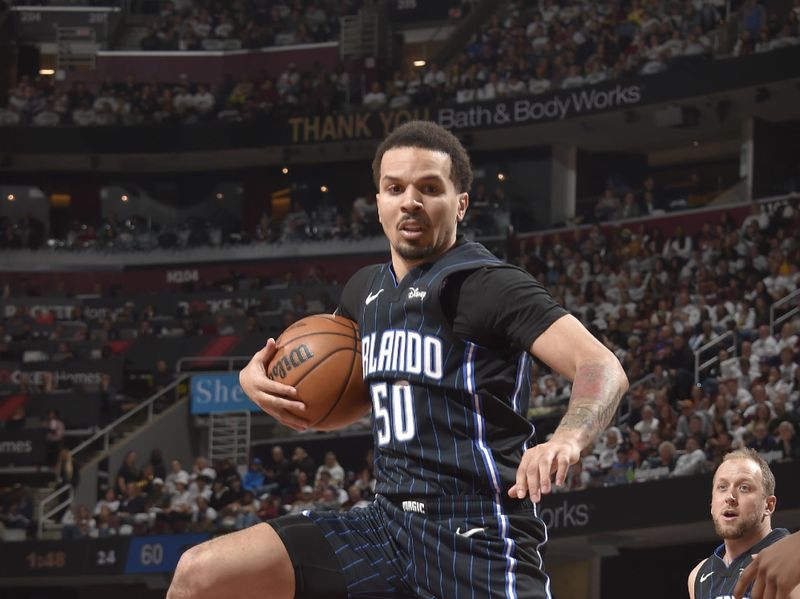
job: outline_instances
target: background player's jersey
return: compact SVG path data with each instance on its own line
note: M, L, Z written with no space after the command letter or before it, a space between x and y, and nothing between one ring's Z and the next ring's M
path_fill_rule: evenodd
M697 573L694 585L694 599L725 599L733 597L733 590L742 572L752 560L752 555L784 537L789 535L789 531L782 528L775 528L765 538L731 562L730 566L726 566L723 558L725 546L721 545L715 550L711 557L706 560ZM748 588L745 597L750 597L750 588Z
M436 261L414 268L398 283L389 264L371 267L353 279L363 281L363 288L350 296L358 298L342 308L359 323L362 341L363 372L371 394L377 492L389 496L403 495L428 496L480 494L500 500L514 481L516 469L534 428L525 418L530 398L530 354L508 346L485 348L455 336L442 309L439 296L447 280L456 273L489 267L510 268L477 243L460 243Z

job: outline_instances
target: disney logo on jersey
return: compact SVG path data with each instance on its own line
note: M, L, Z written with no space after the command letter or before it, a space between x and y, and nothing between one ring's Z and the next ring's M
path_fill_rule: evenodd
M289 371L300 366L307 361L315 356L307 345L301 344L293 349L277 361L270 371L270 379L283 379Z
M427 295L427 291L421 291L417 288L411 287L408 294L407 299L413 299L417 298L423 301L426 295Z

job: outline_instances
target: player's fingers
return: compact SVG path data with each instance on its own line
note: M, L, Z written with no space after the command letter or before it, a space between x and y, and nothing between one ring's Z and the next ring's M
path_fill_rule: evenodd
M539 455L537 461L528 468L528 475L527 479L528 485L528 491L532 502L538 503L541 499L542 492L549 492L549 481L551 465L553 457L551 452L546 451Z
M306 431L309 427L309 422L289 412L284 412L278 420L283 424L295 430L300 431Z
M788 592L779 594L778 589L777 582L774 577L766 577L765 584L760 599L779 599L788 596Z
M305 412L306 406L303 402L299 401L293 401L288 399L280 398L274 398L274 405L282 409L287 410L293 410L298 411Z
M566 478L570 465L570 461L569 456L563 453L559 453L557 457L557 467L555 483L558 486L563 486L565 482Z
M264 380L262 379L256 386L257 390L268 395L272 395L280 397L293 398L293 399L297 397L297 391L295 387L269 379Z
M526 472L530 454L527 452L524 454L520 464L516 472L515 484L509 489L508 493L510 497L515 497L522 500L525 497L527 488L526 483Z
M737 582L734 588L733 594L735 599L742 599L747 589L755 578L758 566L757 559L757 555L753 555L753 560L741 573Z
M765 586L766 586L766 577L762 572L762 575L757 577L750 593L749 596L752 599L763 599Z
M556 453L548 452L546 459L539 462L539 492L538 499L550 492L551 486L550 478L556 468Z

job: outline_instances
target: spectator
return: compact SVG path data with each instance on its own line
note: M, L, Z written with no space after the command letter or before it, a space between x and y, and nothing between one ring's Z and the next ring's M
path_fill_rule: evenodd
M57 410L49 409L44 422L47 465L55 465L59 454L63 446L63 441L65 429L64 423L60 418Z
M364 107L372 111L383 109L387 104L387 96L383 91L379 82L376 81L371 84L370 91L364 95L363 102Z
M319 480L320 476L323 472L329 472L331 479L331 484L341 489L344 479L344 469L338 461L335 453L331 451L325 453L324 462L317 470L315 478L315 482Z
M655 417L655 413L652 407L647 405L642 408L642 420L637 423L634 428L641 436L643 442L648 442L651 434L654 430L658 430L659 420Z
M261 458L254 457L250 460L250 464L248 470L243 479L242 485L245 490L249 491L258 496L265 492L270 492L275 489L278 485L270 485L268 489L265 484L265 476Z
M74 463L71 451L64 447L59 453L54 469L56 476L56 482L57 486L70 485L73 489L77 488L80 476L78 467Z
M93 537L97 537L96 523L85 504L74 504L71 510L67 511L61 521L63 525L62 532L62 538L65 540L83 539Z
M674 476L684 476L703 473L706 460L706 456L699 438L695 436L689 436L686 441L686 445L684 453L677 458L672 474Z
M140 533L144 531L149 520L145 498L141 495L140 488L135 482L128 482L124 496L120 502L118 513L121 524L126 525L123 532L128 533L135 531Z
M779 444L773 437L769 435L768 425L762 422L760 422L753 427L753 439L747 443L747 447L751 448L762 454L772 454L772 452L778 452L782 454L782 450ZM765 458L768 462L772 459Z
M798 439L794 425L788 421L782 421L777 428L777 443L782 454L783 461L792 460L800 460L800 439Z
M119 495L126 495L129 484L135 484L141 479L141 473L136 465L137 453L131 449L126 455L117 473L115 480L115 492Z

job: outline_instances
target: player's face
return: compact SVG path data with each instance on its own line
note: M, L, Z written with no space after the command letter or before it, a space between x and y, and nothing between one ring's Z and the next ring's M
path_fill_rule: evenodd
M468 203L467 193L458 194L450 177L451 159L447 154L420 148L394 148L384 154L381 161L379 188L377 195L378 214L385 233L389 240L396 270L398 259L404 272L396 274L403 276L408 269L430 258L440 255L455 243L457 223L463 219Z
M762 528L769 531L770 517L775 505L775 496L767 496L764 491L761 470L755 462L749 459L734 459L721 464L714 477L712 493L711 513L717 534L724 539L740 539Z

